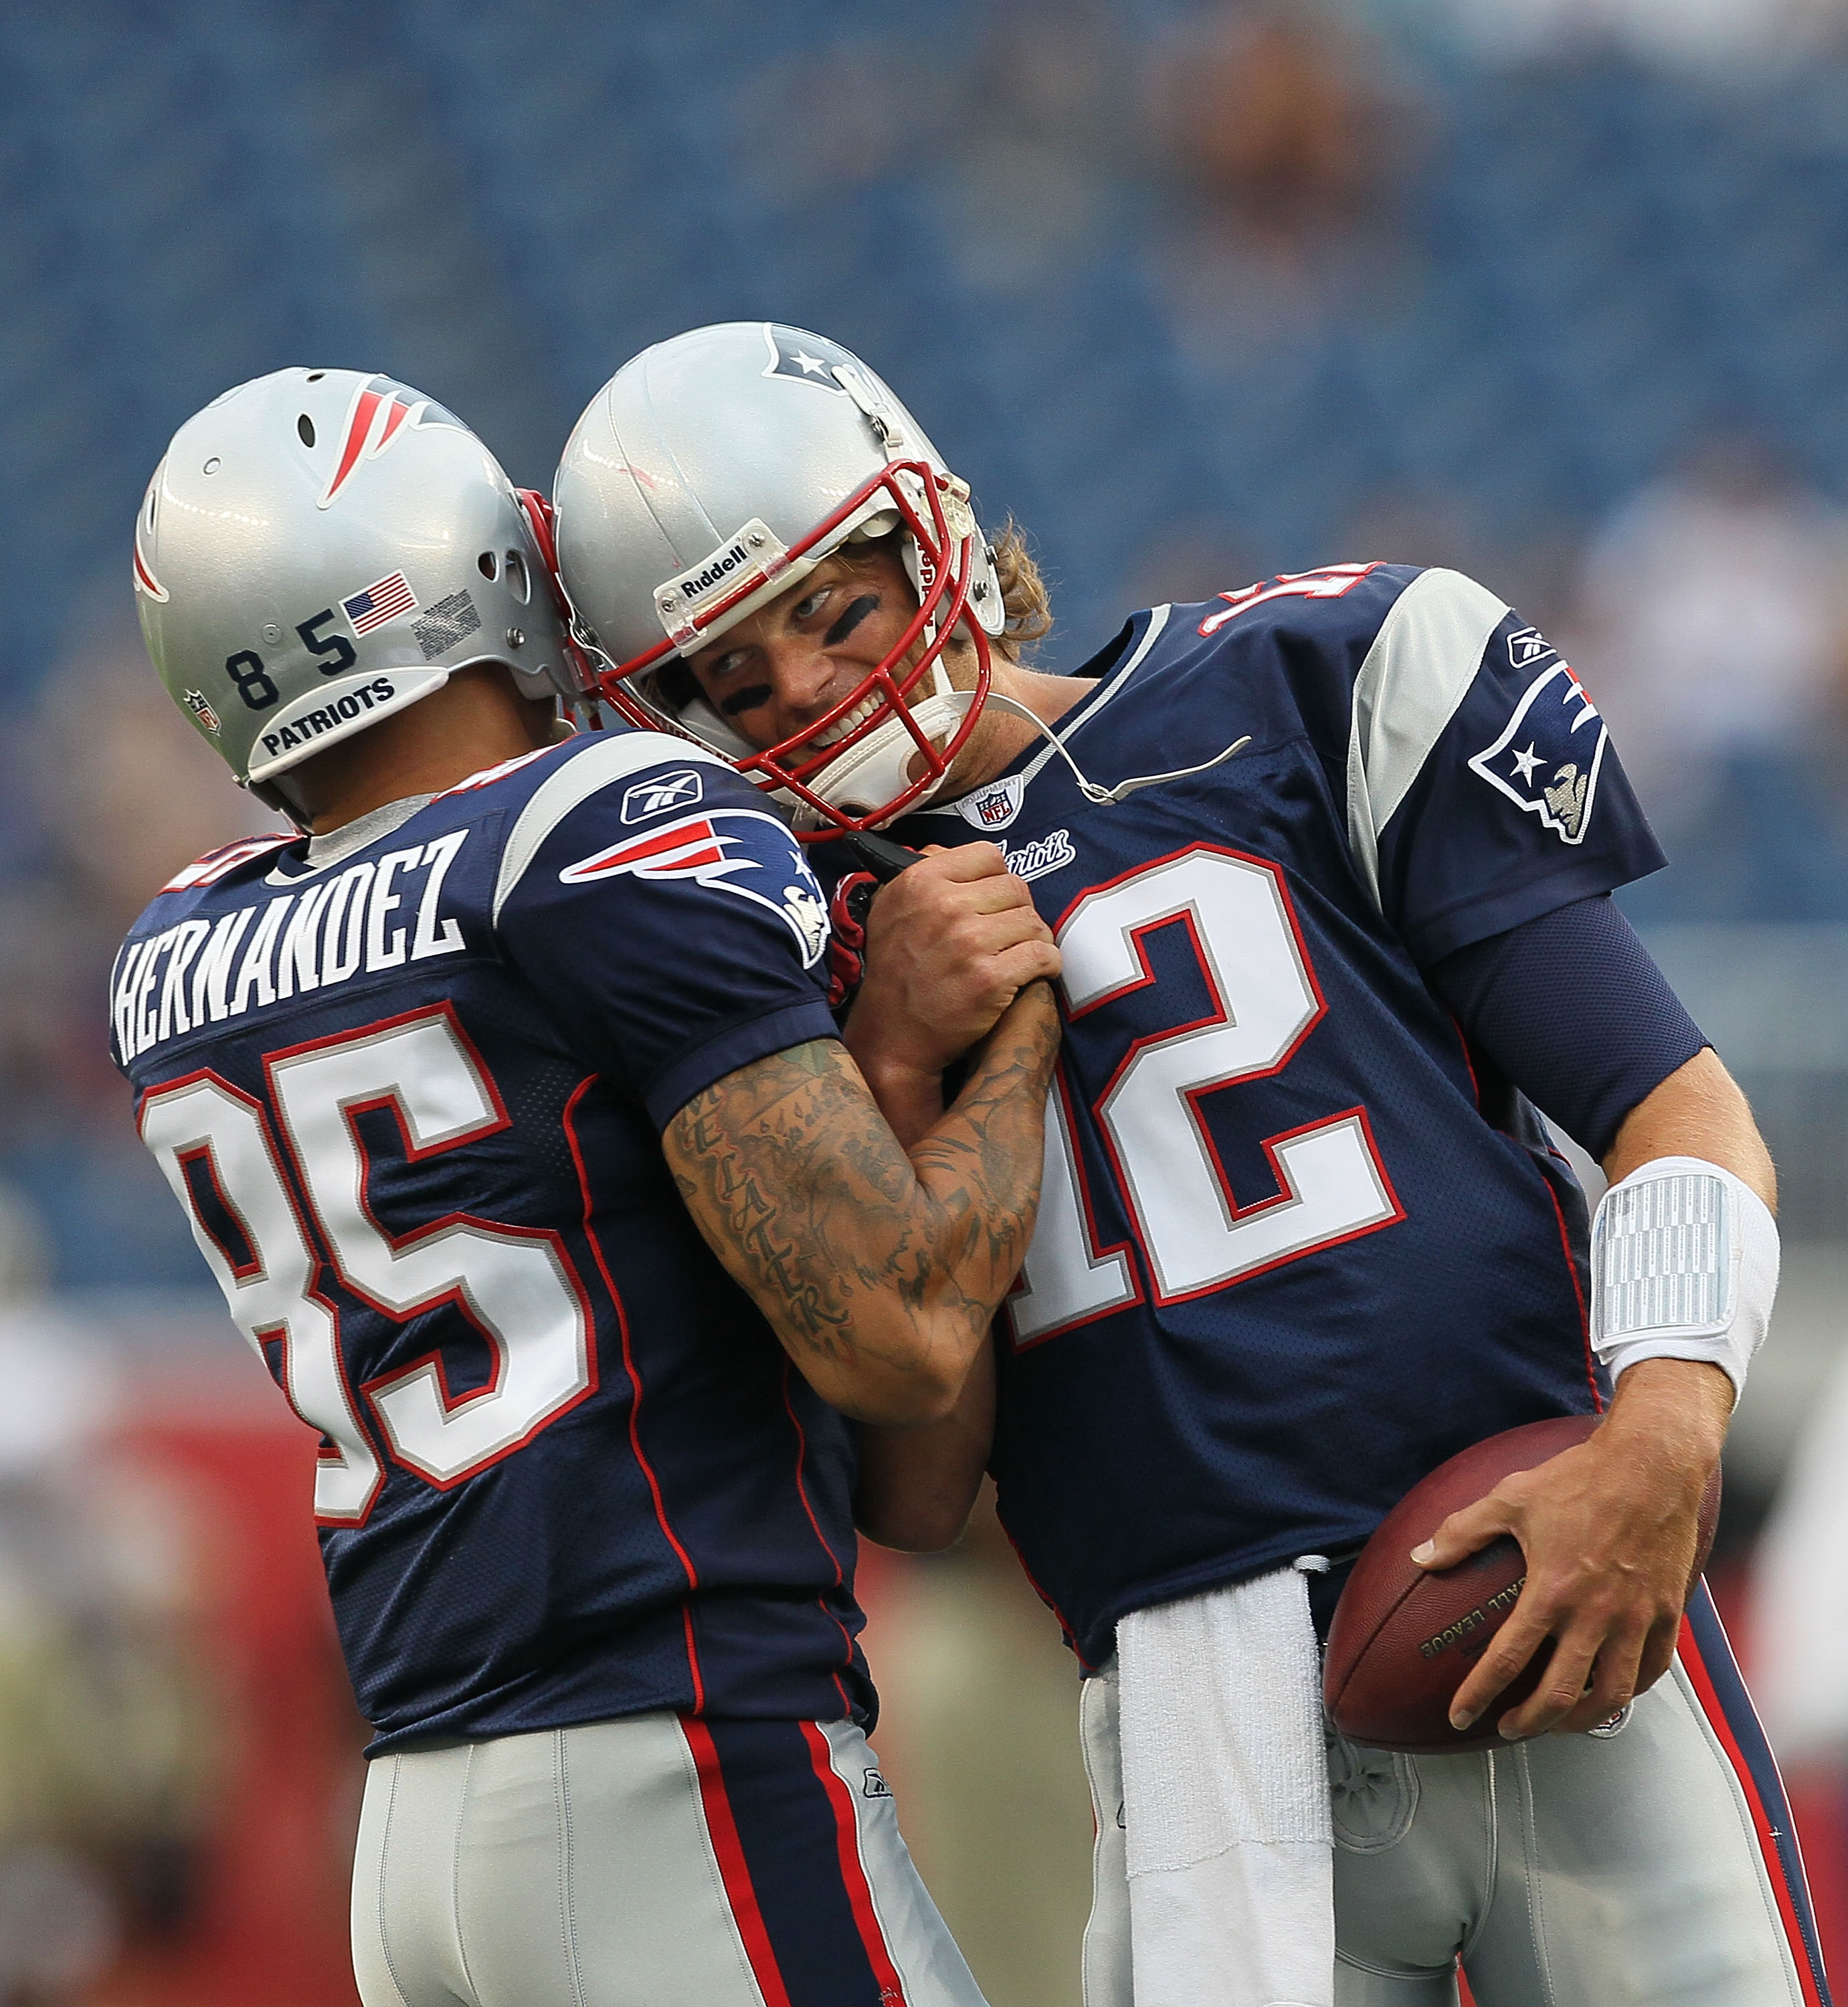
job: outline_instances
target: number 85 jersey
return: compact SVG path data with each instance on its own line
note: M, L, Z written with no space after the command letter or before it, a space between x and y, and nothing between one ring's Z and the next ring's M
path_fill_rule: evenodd
M656 1709L786 1719L832 1719L871 1710L852 1594L851 1444L693 1229L661 1153L660 1130L696 1092L766 1054L835 1032L816 973L827 931L817 884L786 827L725 764L679 741L640 732L589 735L488 772L423 806L350 824L333 855L287 837L235 845L180 874L137 922L117 962L113 993L115 1050L136 1089L139 1121L238 1324L298 1413L322 1435L314 1500L337 1624L376 1753L436 1735L472 1738L548 1729Z
M908 818L894 833L912 843L996 841L1059 939L1067 1025L1036 1237L997 1336L1001 1391L993 1462L1002 1515L1030 1571L1090 1663L1106 1657L1123 1613L1360 1543L1408 1488L1454 1451L1507 1427L1598 1405L1583 1309L1584 1199L1532 1109L1490 1078L1420 973L1451 951L1659 867L1662 861L1582 683L1542 637L1483 588L1451 572L1358 564L1267 583L1212 603L1139 613L1088 674L1098 685L1056 727L1094 782L1180 774L1249 738L1223 764L1093 804L1043 742L964 799ZM1575 972L1560 971L1560 1009L1571 1010Z

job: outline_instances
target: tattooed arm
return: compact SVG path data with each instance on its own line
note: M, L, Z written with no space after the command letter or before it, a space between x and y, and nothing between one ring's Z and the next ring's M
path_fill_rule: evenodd
M947 852L926 849L925 860L880 890L868 919L866 973L844 1035L886 1119L908 1147L925 1133L942 1113L942 1071L1025 981L1057 974L1057 952L1024 884L1006 871L1004 855L991 844L973 844ZM995 1364L992 1344L982 1345L950 1412L939 1421L904 1428L860 1424L854 1512L859 1529L883 1545L908 1551L933 1551L951 1545L964 1532L986 1468L994 1425Z
M908 1154L880 1114L856 1067L840 1045L820 1041L770 1056L725 1078L688 1102L666 1130L663 1148L689 1212L720 1261L756 1303L812 1386L843 1413L868 1422L900 1425L938 1421L952 1412L997 1305L1019 1270L1036 1214L1042 1152L1045 1097L1059 1039L1059 1020L1049 989L1035 982L1016 996L976 1053L964 1090Z

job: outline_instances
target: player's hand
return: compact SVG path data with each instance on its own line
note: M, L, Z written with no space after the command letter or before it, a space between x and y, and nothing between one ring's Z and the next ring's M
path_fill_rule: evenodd
M1702 1497L1718 1459L1733 1399L1731 1383L1716 1366L1660 1359L1641 1363L1623 1375L1606 1420L1584 1444L1504 1481L1479 1503L1450 1516L1412 1558L1432 1571L1453 1566L1504 1533L1516 1538L1527 1561L1527 1580L1514 1610L1455 1696L1449 1718L1458 1730L1469 1727L1550 1638L1556 1642L1536 1691L1497 1723L1508 1739L1586 1730L1610 1719L1668 1670L1692 1578Z
M929 847L919 862L879 889L867 919L864 975L848 1020L845 1042L863 1073L908 1071L936 1080L944 1069L988 1033L1021 988L1036 979L1057 976L1060 955L1024 882L1008 872L1001 852L993 844L977 843L952 848Z

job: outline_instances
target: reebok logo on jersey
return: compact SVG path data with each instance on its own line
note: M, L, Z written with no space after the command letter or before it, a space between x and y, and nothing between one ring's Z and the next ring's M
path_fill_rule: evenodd
M619 819L624 825L633 824L674 809L689 808L704 799L704 780L698 771L684 768L630 786L622 798Z
M1524 811L1535 814L1568 846L1582 843L1591 814L1608 732L1599 713L1571 668L1559 661L1536 678L1522 696L1508 725L1493 743L1469 759L1470 768Z
M869 1767L865 1769L863 1775L862 1795L868 1798L890 1798L893 1794L887 1781L877 1769Z
M689 881L742 898L776 914L797 940L805 968L818 962L827 944L830 925L821 888L792 834L774 815L754 810L717 808L608 847L561 870L560 882L574 884L625 875L655 883Z
M1526 627L1516 631L1508 637L1507 647L1511 666L1518 670L1527 668L1548 655L1557 652L1535 627Z

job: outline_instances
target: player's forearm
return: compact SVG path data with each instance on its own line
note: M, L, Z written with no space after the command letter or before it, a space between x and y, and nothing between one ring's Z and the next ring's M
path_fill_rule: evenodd
M1702 1485L1719 1457L1734 1403L1733 1385L1721 1367L1705 1361L1663 1357L1641 1360L1619 1378L1602 1429L1633 1445L1640 1455L1698 1475Z
M1646 1162L1669 1155L1702 1159L1732 1173L1752 1189L1774 1212L1777 1204L1776 1171L1744 1095L1711 1047L1698 1053L1663 1081L1624 1117L1601 1166L1613 1185Z
M851 1021L843 1042L860 1068L881 1115L908 1152L924 1139L944 1114L942 1072L901 1063L886 1063L857 1049Z
M965 1529L986 1468L993 1430L994 1375L992 1347L979 1350L954 1407L942 1421L906 1430L862 1424L858 1431L859 1456L855 1499L855 1522L860 1531L883 1546L910 1552L933 1552L954 1544Z
M958 1099L908 1156L839 1046L799 1047L753 1063L693 1099L670 1125L663 1145L689 1209L718 1257L757 1303L812 1385L845 1413L870 1422L902 1425L940 1420L955 1402L996 1307L1021 1265L1037 1209L1046 1092L1060 1035L1056 1007L1042 983L1016 999L979 1053Z

